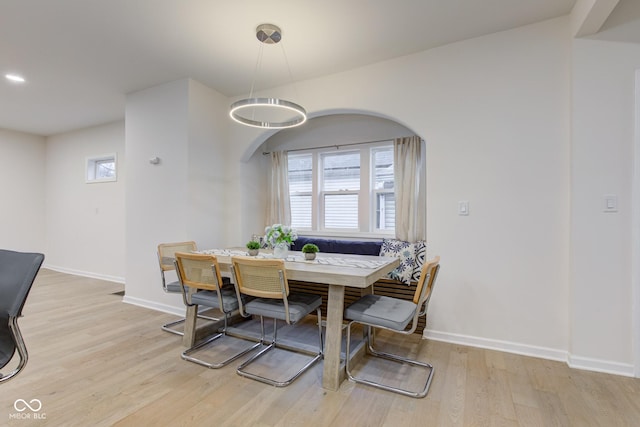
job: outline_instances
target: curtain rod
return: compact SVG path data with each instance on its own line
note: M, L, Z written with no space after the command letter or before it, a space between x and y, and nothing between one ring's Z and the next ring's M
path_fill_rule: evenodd
M377 140L371 141L366 141L349 143L335 144L319 147L304 148L285 150L285 152L289 152L304 151L323 148L328 148L333 147L338 148L346 146L362 145L367 144L371 144L381 142L391 142L396 138L388 138L386 139ZM264 155L267 155L271 153L271 151L261 153Z

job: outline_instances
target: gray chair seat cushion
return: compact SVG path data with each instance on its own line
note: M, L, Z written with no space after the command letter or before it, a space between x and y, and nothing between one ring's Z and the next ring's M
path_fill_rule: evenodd
M191 294L191 302L197 305L221 309L216 291L201 290ZM235 290L232 286L227 286L222 289L223 311L228 312L237 310L239 306Z
M322 296L303 293L290 293L288 297L289 314L291 323L295 323L318 308L322 302ZM286 320L285 312L284 301L276 299L256 298L245 304L245 311L249 314L263 316L280 320Z
M404 330L409 323L413 319L417 305L410 301L402 300L390 297L369 294L364 296L349 306L344 313L344 318L374 326L380 326L400 331Z
M166 288L167 292L175 293L179 293L182 292L180 283L178 282L180 281L175 281L166 284Z
M173 282L167 283L166 286L167 292L176 293L181 293L182 291L181 286L179 281L175 281ZM223 286L232 284L231 283L229 277L222 277L223 282Z

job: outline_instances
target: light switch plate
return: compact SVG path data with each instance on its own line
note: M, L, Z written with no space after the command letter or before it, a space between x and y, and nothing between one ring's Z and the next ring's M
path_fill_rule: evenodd
M469 202L467 201L459 201L458 204L458 215L463 216L468 216L469 214Z
M617 196L612 194L608 194L603 197L604 201L603 212L616 212L618 211L617 200Z

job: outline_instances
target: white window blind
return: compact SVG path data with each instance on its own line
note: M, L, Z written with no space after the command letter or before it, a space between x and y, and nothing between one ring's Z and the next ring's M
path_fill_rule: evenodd
M358 150L352 152L326 153L321 156L322 164L322 186L321 199L323 203L322 215L324 229L350 229L359 230L358 211L358 202L360 186L360 154Z
M312 211L313 207L312 200L313 177L312 158L312 154L309 153L305 154L288 154L288 171L292 227L299 229L312 229Z

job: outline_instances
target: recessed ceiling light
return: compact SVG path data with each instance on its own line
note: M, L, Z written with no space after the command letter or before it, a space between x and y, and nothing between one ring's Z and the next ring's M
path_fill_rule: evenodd
M25 81L25 80L22 76L14 74L6 74L5 77L8 80L17 83L24 83Z

